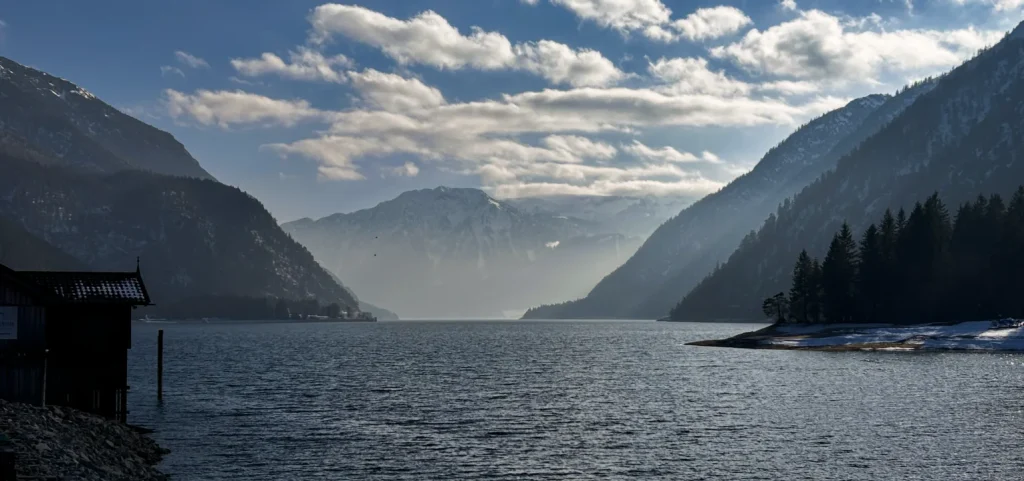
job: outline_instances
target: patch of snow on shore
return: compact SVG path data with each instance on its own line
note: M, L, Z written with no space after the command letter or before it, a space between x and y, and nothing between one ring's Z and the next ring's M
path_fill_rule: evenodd
M817 347L871 344L905 343L909 347L919 347L923 349L976 350L1017 350L1024 351L1024 321L1014 320L1002 320L998 321L975 321L949 325L933 325L900 327L887 325L839 325L785 326L778 329L783 336L767 340L771 344L794 347ZM819 337L794 337L797 336L810 336L814 334L823 334Z

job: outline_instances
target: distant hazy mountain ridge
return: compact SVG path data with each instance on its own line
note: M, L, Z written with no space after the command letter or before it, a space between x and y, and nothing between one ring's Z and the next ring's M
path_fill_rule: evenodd
M694 200L689 198L648 196L642 197L616 196L572 196L566 195L509 199L503 200L527 212L545 213L565 216L593 223L594 229L610 233L620 233L625 235L647 237L662 223L676 214Z
M403 317L500 317L507 311L523 310L534 302L572 293L582 294L593 280L610 271L636 249L641 239L614 233L603 233L597 222L578 219L541 210L526 212L512 202L496 200L479 189L438 188L406 192L373 208L347 214L336 214L318 220L304 219L284 224L283 228L312 251L319 261L334 272L345 273L346 282L370 301L384 303Z

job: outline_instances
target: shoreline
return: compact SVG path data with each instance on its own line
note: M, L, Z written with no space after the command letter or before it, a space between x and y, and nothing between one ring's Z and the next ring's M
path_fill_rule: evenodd
M171 479L169 475L161 472L156 467L170 451L160 446L144 432L148 430L64 407L52 406L43 407L0 400L0 433L8 438L6 443L0 441L0 447L12 448L16 455L15 465L18 478L37 479L112 480L139 481L166 481Z
M692 346L749 349L792 350L835 352L862 351L926 352L945 351L970 352L1024 352L1024 320L1005 319L988 321L973 321L957 323L900 325L886 324L818 324L796 325L792 324L774 325L723 339L700 340L685 343Z

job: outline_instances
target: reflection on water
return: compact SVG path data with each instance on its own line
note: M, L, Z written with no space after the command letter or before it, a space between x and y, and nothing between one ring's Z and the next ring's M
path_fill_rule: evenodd
M156 439L173 451L162 467L178 480L239 479L700 479L872 480L887 479L1019 479L1024 465L1023 356L1008 354L835 353L731 350L685 346L689 340L725 336L755 327L749 325L604 322L383 322L372 324L135 324L130 362L131 422L157 429ZM158 405L155 394L156 329L165 329L164 403Z

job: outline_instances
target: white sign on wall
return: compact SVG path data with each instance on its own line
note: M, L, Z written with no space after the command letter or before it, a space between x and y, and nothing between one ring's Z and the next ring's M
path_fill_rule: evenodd
M13 306L0 306L0 340L17 340L18 308Z

